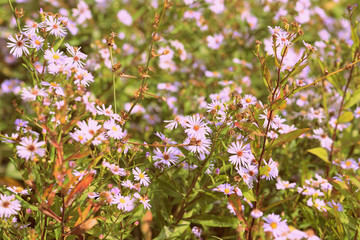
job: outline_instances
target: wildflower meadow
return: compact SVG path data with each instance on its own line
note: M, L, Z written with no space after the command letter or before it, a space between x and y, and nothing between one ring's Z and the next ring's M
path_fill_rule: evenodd
M157 239L213 239L280 240L360 239L360 44L358 23L360 19L358 0L67 0L0 0L0 239L13 240Z

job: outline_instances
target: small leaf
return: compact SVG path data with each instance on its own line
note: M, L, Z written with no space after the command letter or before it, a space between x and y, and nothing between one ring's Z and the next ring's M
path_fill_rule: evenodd
M304 64L296 68L289 76L290 77L292 77L296 75L302 71L302 70L308 66L308 63L307 63L305 64Z
M256 199L251 189L244 189L246 190L241 189L244 197L248 200L251 201L256 201Z
M203 215L192 217L189 219L184 219L184 220L203 225L203 226L216 227L237 227L238 223L238 219L234 217L224 216L213 215L207 214L203 214Z
M350 99L345 103L344 108L344 109L348 109L354 105L355 104L359 102L360 102L360 88L358 89L352 94L351 95Z
M276 206L291 200L295 199L297 196L295 193L294 195L288 198L281 200L277 202L273 203L266 207L261 209L264 212L271 209Z
M276 101L272 104L272 105L270 109L271 110L279 110L277 109L281 110L285 109L287 102L285 99L280 99Z
M54 45L53 50L56 51L57 51L59 47L60 47L62 43L65 38L62 38Z
M316 147L318 148L314 148L307 150L307 151L311 153L328 163L329 163L327 150L326 149L321 147Z
M279 136L270 147L271 148L278 146L280 146L285 143L289 142L297 138L301 135L311 129L309 128L306 128L302 129L298 129L289 133L285 134Z
M70 193L66 201L65 205L66 207L70 205L74 201L76 196L86 190L87 188L91 183L93 179L95 174L94 173L90 173L84 177L76 186Z
M89 154L90 156L91 151L89 150L90 151L80 152L74 153L74 154L70 156L66 159L65 158L65 162L68 161L76 159L80 159L88 156Z
M337 122L339 123L350 122L354 117L352 112L348 111L347 111L343 113L342 113Z
M241 129L252 134L259 136L264 136L264 134L260 132L260 131L254 124L246 122L235 122L235 126L236 126Z

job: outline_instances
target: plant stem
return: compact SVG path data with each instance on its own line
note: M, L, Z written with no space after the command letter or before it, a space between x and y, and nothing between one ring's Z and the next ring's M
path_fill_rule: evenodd
M111 69L112 70L112 74L113 88L114 105L115 114L116 112L117 114L117 108L116 91L116 78L115 73L116 75L115 71L114 71ZM110 57L111 63L112 68L114 64L113 60L112 49L112 48L113 47L109 46Z
M329 156L329 160L330 164L331 164L333 156L334 146L334 144L336 136L338 126L338 122L342 112L343 111L344 103L347 91L351 81L354 67L352 64L350 72L347 82L347 83L344 90L341 102L339 111L337 117L337 118L334 130L332 137L332 141L331 148ZM356 60L358 53L359 47L358 47L355 52L353 62ZM325 176L328 177L330 169L330 168L329 164L327 167Z
M145 85L147 76L148 74L150 61L152 57L152 53L154 42L154 38L156 35L158 31L160 25L164 16L167 5L167 1L169 0L164 0L163 9L160 17L157 26L151 36L151 41L147 60L145 69L145 73L141 77L142 81L141 83L139 96L136 98L131 107L127 113L128 117L129 116L134 108L138 103L142 97L143 95L143 89ZM126 125L126 121L121 129L124 130Z

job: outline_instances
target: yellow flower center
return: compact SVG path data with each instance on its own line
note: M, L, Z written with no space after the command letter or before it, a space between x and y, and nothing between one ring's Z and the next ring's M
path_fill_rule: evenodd
M59 55L55 54L53 55L53 59L57 60L61 57Z
M139 176L139 178L143 179L144 178L144 174L142 173L140 173Z
M272 222L270 225L272 229L276 229L277 227L277 223L276 222Z
M16 187L15 190L15 192L20 193L24 190L22 187Z

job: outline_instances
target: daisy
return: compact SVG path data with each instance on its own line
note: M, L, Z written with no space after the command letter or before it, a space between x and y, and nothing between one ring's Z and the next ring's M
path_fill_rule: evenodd
M319 200L321 199L316 198L314 202L312 198L309 198L307 202L307 205L311 207L312 206L313 206L318 209L318 210L323 212L327 212L326 205L324 200Z
M212 49L219 49L224 39L224 36L221 34L216 34L213 36L207 36L206 40L207 40L208 43L207 46Z
M354 117L356 118L360 118L360 107L357 107L354 112Z
M250 105L255 105L257 103L257 99L252 95L251 95L247 94L249 95L245 95L243 99L242 98L241 103L245 109L247 107Z
M276 26L273 28L269 26L268 27L269 30L272 35L277 34L281 34L279 33L284 32L284 30L278 26Z
M115 139L121 139L125 137L126 133L122 131L120 125L116 124L114 119L109 119L111 120L107 120L104 124L104 128L108 130L106 133L109 137L111 137Z
M126 212L127 212L131 211L134 207L133 202L129 196L123 196L120 194L114 196L111 202L113 204L117 204L117 208Z
M110 105L107 109L104 104L100 107L100 106L95 107L97 108L97 114L102 115L103 115L107 116L112 117L114 113L112 110L112 105Z
M29 193L27 189L23 189L22 187L18 186L17 187L15 186L13 187L7 187L7 189L16 194L29 195Z
M138 167L134 167L136 168L132 170L132 171L134 175L134 177L136 181L140 181L140 184L146 186L148 186L150 182L150 179L145 172L142 172Z
M201 239L202 229L196 226L195 225L192 229L192 233L198 238ZM188 2L190 1L188 0L187 0ZM191 0L191 4L192 2L192 0ZM185 2L186 4L186 1Z
M258 209L254 209L253 211L252 209L251 216L256 219L262 217L263 216L263 212Z
M24 101L35 101L37 97L37 96L46 97L47 95L47 94L42 87L39 89L37 85L33 88L29 87L22 90L21 96Z
M288 33L284 32L280 32L277 37L277 44L279 44L281 46L286 45L284 46L289 46L291 44L291 40L290 42L288 38Z
M288 226L288 231L286 237L286 239L293 240L295 240L308 239L308 235L305 232L298 230L292 226Z
M78 177L78 181L82 180L84 176L88 175L89 174L96 174L96 170L91 170L90 172L85 170L83 171L74 170L73 173L74 176Z
M188 135L189 138L193 138L194 137L198 139L201 138L205 138L205 135L208 135L209 130L210 131L209 127L207 127L207 123L203 122L203 119L205 118L202 118L198 115L193 115L195 116L191 116L187 117L187 121L185 124L188 129L185 130L185 131Z
M258 174L258 170L256 165L250 165L246 167L241 167L237 169L238 173L242 178L244 182L248 185L249 188L253 188L253 182L258 180L256 178L256 177Z
M268 163L264 160L265 165L267 168L267 169L262 177L267 179L265 180L272 180L272 179L277 177L278 175L278 163L272 160L274 159L270 158Z
M55 82L47 82L43 81L42 80L41 85L49 87L50 90L54 90L57 95L61 96L65 96L65 94L64 90L60 85L59 83Z
M38 23L35 21L28 21L23 30L23 33L27 35L35 35L35 33L37 33L39 28L43 27L43 23Z
M20 145L16 147L17 151L17 154L22 158L26 160L32 159L37 155L41 157L43 157L45 154L45 149L43 148L39 148L45 144L45 142L43 141L38 142L37 139L33 140L32 137L22 137L21 140Z
M306 84L306 82L302 79L296 79L295 83L296 83L297 86L305 86Z
M20 131L20 129L24 129L28 127L28 123L30 122L26 121L25 121L21 119L16 119L14 123L16 127L16 131Z
M71 132L70 131L69 136L76 141L81 143L82 144L86 143L89 140L85 137L84 137L83 133L81 131L77 130L78 131L73 132L75 133Z
M61 25L61 21L60 20L55 18L52 16L48 16L48 17L45 21L46 26L47 24L46 31L47 31L51 32L49 33L53 35L56 37L65 37L66 33L66 29Z
M89 118L87 123L84 121L79 121L77 125L79 126L80 130L87 139L92 139L101 128L102 126L98 124L98 122L97 121L92 119L93 118Z
M288 229L288 227L286 223L286 220L282 221L283 220L279 216L272 213L273 214L267 215L267 216L263 218L265 222L263 226L265 232L271 232L274 236L275 238L280 237L282 233L287 231Z
M191 145L186 147L185 148L194 153L205 154L209 154L209 149L211 144L211 140L206 138L187 138L184 142L184 144L189 145Z
M66 60L66 61L68 64L72 64L79 68L81 68L85 65L84 64L81 60L85 60L87 57L88 56L80 51L81 47L77 48L74 47L69 45L67 42L65 45L67 49L68 52L70 53L71 57L67 57Z
M247 145L243 145L243 144L244 143L236 141L238 142L232 142L230 147L228 148L227 152L231 154L236 154L231 156L230 156L229 160L235 167L239 167L240 165L245 166L249 165L250 164L252 155L248 144Z
M176 142L172 140L173 139L167 137L163 134L159 132L156 132L155 135L159 137L164 144L176 144Z
M166 165L169 167L173 164L177 164L176 163L179 157L177 155L179 154L179 150L178 149L173 147L167 148L165 146L163 153L161 150L157 148L154 150L155 156L153 156L153 159Z
M304 45L308 50L313 51L317 51L317 48L308 43L307 44L304 40L303 43Z
M91 199L99 197L99 193L93 192L89 193L88 193L87 197L88 195L88 198L93 198Z
M292 188L295 188L296 184L297 183L291 183L290 185L289 181L283 181L279 178L278 177L276 185L276 189L281 190Z
M18 212L21 208L21 206L20 201L15 199L15 195L11 195L9 196L1 194L0 195L0 217L3 218L7 218L14 214L17 214L17 210Z
M341 168L346 169L350 169L357 170L359 167L357 163L352 159L348 159L346 160L341 162L340 164Z
M52 50L46 50L45 53L44 58L50 63L60 64L64 61L65 57L63 54L63 52L58 49L55 53L54 49L50 49Z
M123 181L121 184L121 186L132 189L136 189L135 185L129 180L125 180L127 181Z
M310 110L311 111L307 114L307 118L310 120L312 120L317 119L319 123L322 123L322 120L325 119L325 113L323 109L321 109L323 108L315 109L311 107Z
M343 212L344 209L342 204L340 203L336 203L333 199L332 201L327 204L330 206L330 207L335 209L340 212Z
M75 81L73 82L76 84L80 84L85 86L86 87L90 85L90 83L94 82L94 78L93 75L86 70L84 69L82 69L78 68L74 76ZM114 115L111 116L114 117Z
M132 17L126 10L123 9L121 10L117 13L117 17L122 24L123 22L123 24L128 26L132 25L133 20Z
M145 210L146 209L150 209L151 207L150 203L149 205L150 198L149 200L147 196L142 196L138 193L135 193L134 196L137 199L143 204Z
M30 42L30 46L31 48L35 48L36 50L37 51L41 49L42 49L43 44L44 40L42 37L38 36L35 36L31 38Z
M11 41L7 43L7 47L11 48L10 50L10 54L11 54L17 58L21 57L23 54L28 55L29 53L29 49L28 51L29 46L27 40L28 39L25 39L24 35L19 34L15 34L15 39L14 37L10 35L7 40Z
M236 192L234 192L234 187L227 183L224 183L213 189L213 191L216 191L224 193L226 195L230 195Z
M127 175L125 169L121 168L118 166L114 164L112 164L108 167L110 170L114 175L125 176Z
M91 11L88 6L84 1L80 1L77 5L77 8L72 9L73 15L73 17L76 17L76 22L79 24L83 24L87 19L91 19L92 17Z
M207 112L212 113L210 112L219 113L223 113L225 109L224 104L223 105L220 101L216 100L213 100L212 102L208 104L207 108Z
M314 134L313 137L318 140L320 141L321 146L329 150L330 150L331 146L333 142L333 140L329 138L322 128L318 128L313 130Z
M183 127L187 126L185 124L186 119L185 117L181 115L177 115L174 119L175 120L166 120L163 122L168 122L168 124L164 127L171 130L172 130L177 128L179 123L182 127Z

